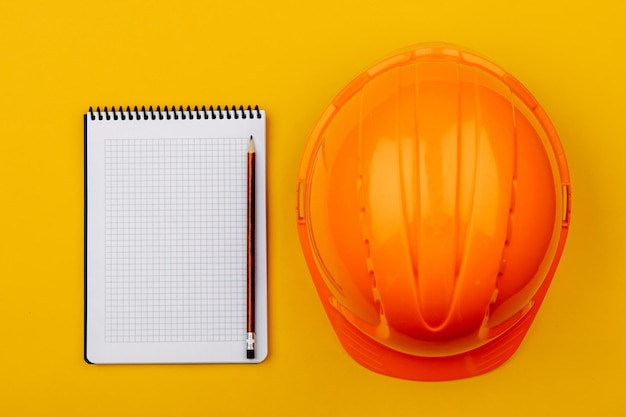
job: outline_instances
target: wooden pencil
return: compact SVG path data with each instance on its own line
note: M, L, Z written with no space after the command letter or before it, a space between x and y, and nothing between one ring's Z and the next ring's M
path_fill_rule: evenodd
M248 149L247 204L248 208L247 225L247 359L254 359L255 355L255 156L256 154L253 139L251 135Z

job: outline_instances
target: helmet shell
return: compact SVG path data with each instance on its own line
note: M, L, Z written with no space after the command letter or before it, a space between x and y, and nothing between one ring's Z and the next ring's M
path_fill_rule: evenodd
M545 295L563 249L569 225L571 197L567 164L557 133L543 109L518 81L488 60L452 46L424 46L401 52L375 65L351 81L323 113L307 143L299 171L297 218L300 240L315 286L340 341L352 357L371 370L394 376L420 380L444 380L476 375L497 367L511 356L521 342Z

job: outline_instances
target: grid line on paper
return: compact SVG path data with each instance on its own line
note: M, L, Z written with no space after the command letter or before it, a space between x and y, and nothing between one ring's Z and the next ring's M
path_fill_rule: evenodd
M245 341L246 317L247 149L249 138L193 138L185 139L105 139L105 343Z

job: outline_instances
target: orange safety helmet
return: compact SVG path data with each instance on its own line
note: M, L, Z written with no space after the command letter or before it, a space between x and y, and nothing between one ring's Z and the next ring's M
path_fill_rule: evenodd
M564 246L569 225L571 196L566 158L556 132L545 112L521 83L493 63L470 52L449 46L426 46L399 53L371 67L346 86L323 113L309 139L300 165L297 198L297 222L301 245L322 304L344 348L358 362L376 372L413 380L447 380L477 375L498 367L514 353L525 335L547 291Z

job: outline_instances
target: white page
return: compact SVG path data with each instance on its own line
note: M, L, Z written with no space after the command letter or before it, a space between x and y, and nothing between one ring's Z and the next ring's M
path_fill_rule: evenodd
M85 359L93 363L251 363L263 361L267 355L267 317L265 112L253 110L253 117L225 118L162 120L129 120L128 113L116 120L85 115L86 196ZM251 135L256 149L256 334L255 359L246 359L246 306L247 150Z

